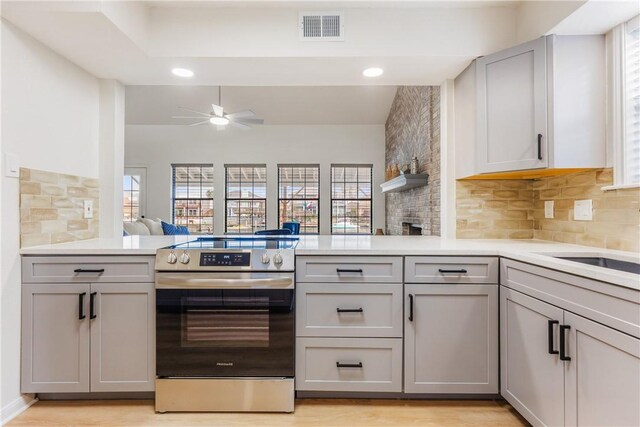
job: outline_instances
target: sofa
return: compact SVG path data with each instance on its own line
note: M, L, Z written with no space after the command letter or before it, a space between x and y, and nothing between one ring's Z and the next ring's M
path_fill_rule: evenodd
M161 220L157 218L141 218L136 221L132 222L123 222L124 235L164 235L164 233Z

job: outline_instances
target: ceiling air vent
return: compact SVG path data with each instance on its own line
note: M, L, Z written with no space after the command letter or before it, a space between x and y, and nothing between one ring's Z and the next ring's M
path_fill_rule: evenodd
M301 41L344 41L344 16L342 12L301 12L299 16L299 36Z

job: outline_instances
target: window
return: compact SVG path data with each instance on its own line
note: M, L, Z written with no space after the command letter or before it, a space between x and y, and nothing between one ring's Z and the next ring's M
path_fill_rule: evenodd
M174 164L172 168L172 220L173 224L187 226L191 234L213 234L213 199L214 195L213 178L213 166L209 164Z
M226 212L225 221L225 232L234 233L251 233L265 229L266 221L266 165L225 165L226 189L225 208Z
M624 75L624 95L623 99L624 105L623 162L623 184L640 184L640 178L640 27L640 16L626 23L625 28Z
M144 216L144 196L146 173L146 168L132 167L126 167L123 179L123 221L128 222L133 222Z
M332 220L331 230L332 234L371 234L372 230L372 165L331 165L331 198Z
M279 225L281 229L283 223L289 221L296 221L300 223L300 234L319 234L319 165L278 165L278 171L279 199L278 205L279 213Z

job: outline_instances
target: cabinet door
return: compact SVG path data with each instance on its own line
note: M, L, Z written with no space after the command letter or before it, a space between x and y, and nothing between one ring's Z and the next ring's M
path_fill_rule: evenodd
M547 95L546 72L546 47L544 37L536 40L477 59L477 153L476 166L480 173L542 168L547 166Z
M566 311L564 323L571 327L567 339L568 355L572 358L568 363L565 379L566 411L566 426L640 426L640 340Z
M564 367L557 354L549 352L558 350L558 325L563 323L563 310L505 287L501 287L500 327L501 333L501 389L503 397L534 426L558 426L564 424Z
M39 285L22 285L22 356L21 389L23 393L54 392L89 392L89 325L88 304L89 284L39 284Z
M498 285L452 285L405 285L405 388L406 393L498 393Z
M153 391L155 376L155 288L153 283L126 283L120 284L112 283L110 284L92 284L90 302L92 306L90 310L91 320L91 391Z

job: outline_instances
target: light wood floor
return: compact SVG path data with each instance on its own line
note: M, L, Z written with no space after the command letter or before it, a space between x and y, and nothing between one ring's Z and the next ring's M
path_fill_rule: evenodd
M205 426L294 426L333 427L384 426L388 427L413 426L527 426L526 422L505 402L488 401L403 400L335 399L298 399L295 414L260 414L248 413L240 414L218 413L177 413L155 414L153 401L145 400L115 401L40 401L10 422L8 426Z

